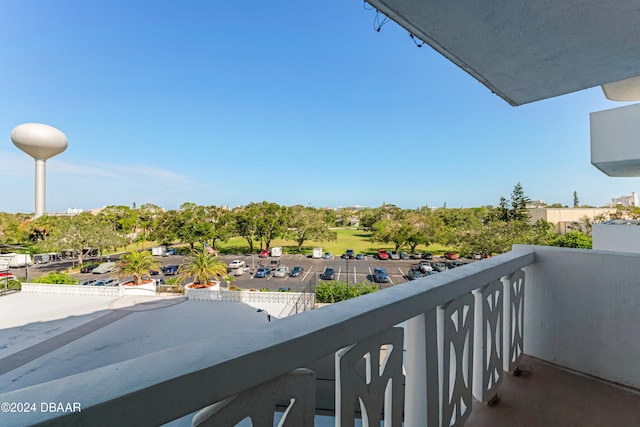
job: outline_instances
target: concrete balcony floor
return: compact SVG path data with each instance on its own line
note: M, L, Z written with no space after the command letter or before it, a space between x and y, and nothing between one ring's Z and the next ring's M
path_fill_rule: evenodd
M640 392L628 389L587 376L563 369L534 358L525 356L521 364L522 376L506 375L500 389L498 404L492 408L475 401L473 410L465 426L470 427L525 427L574 426L578 427L591 426L640 426Z

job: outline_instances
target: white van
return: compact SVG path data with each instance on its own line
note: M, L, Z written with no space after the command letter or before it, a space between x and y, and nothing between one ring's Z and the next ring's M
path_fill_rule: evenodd
M317 248L313 248L312 257L312 258L316 259L320 259L324 256L323 255L322 247L315 247Z
M282 247L273 247L271 250L271 256L274 257L278 257L282 256Z

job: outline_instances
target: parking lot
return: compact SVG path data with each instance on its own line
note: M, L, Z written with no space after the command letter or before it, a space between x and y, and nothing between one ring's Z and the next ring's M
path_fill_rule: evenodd
M374 283L373 272L376 267L384 267L389 275L389 283L376 283L380 288L384 288L406 282L405 276L411 268L417 266L420 261L416 259L404 260L379 260L371 256L365 256L363 260L349 259L344 259L339 256L332 256L328 259L313 259L306 255L295 255L285 254L279 257L260 258L256 255L251 256L225 255L221 256L227 264L237 259L245 262L249 269L245 274L235 277L233 284L241 289L261 289L265 288L276 291L280 288L289 288L296 291L302 291L311 282L316 284L325 267L332 267L335 271L335 280L350 284L361 283ZM304 273L298 277L274 277L273 274L263 278L253 277L253 273L260 266L276 266L285 265L291 269L298 264L304 268ZM434 262L444 262L448 265L452 262L441 257L435 257ZM461 259L462 263L473 262L467 259Z
M332 256L327 259L313 259L307 255L300 255L284 254L279 257L260 258L257 254L254 255L222 255L221 257L228 265L234 260L240 260L246 263L248 270L244 274L234 277L232 285L242 289L268 289L274 291L283 288L295 291L304 291L310 283L315 284L320 280L320 276L325 267L332 267L335 271L335 280L350 284L363 283L374 283L373 273L376 267L384 267L389 275L389 283L376 283L381 289L399 284L407 281L406 276L411 268L417 266L421 260L414 259L406 260L380 260L372 256L365 256L362 260L350 259L344 259L339 256ZM272 274L264 278L253 277L255 272L260 266L275 268L283 264L291 269L297 265L303 267L304 271L299 277L276 277ZM39 277L55 270L62 271L71 266L69 261L35 265L29 266L29 277ZM77 273L72 275L80 282L89 279L102 279L114 276L113 273L96 274L90 273ZM163 266L174 265L180 265L184 259L180 254L163 257L155 257ZM11 270L18 277L25 277L25 268ZM450 266L451 261L436 256L431 262L442 262ZM171 276L160 275L153 277L165 280ZM460 259L464 263L473 262L468 259Z

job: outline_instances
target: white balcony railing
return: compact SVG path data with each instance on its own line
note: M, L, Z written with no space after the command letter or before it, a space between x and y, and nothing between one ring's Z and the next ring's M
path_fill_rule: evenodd
M514 251L441 274L273 322L249 331L231 331L216 337L0 395L0 401L75 401L82 395L82 412L73 414L37 413L29 418L29 424L40 422L51 425L159 425L198 411L193 421L195 425L232 425L249 416L255 426L273 426L274 406L285 405L284 426L311 426L316 409L316 383L313 370L301 369L327 357L335 357L335 425L352 426L356 410L366 425L378 425L382 418L387 426L455 426L464 424L472 408L472 398L486 402L496 395L505 372L514 371L524 351L554 361L561 359L565 366L636 387L640 380L636 368L621 381L615 368L600 368L609 361L590 365L554 339L569 332L580 346L592 346L593 331L582 331L572 323L545 336L543 329L556 326L575 313L581 315L591 307L585 291L603 285L591 264L612 263L619 269L622 264L632 278L632 267L640 263L640 256L627 256L621 261L616 254L524 246L515 246ZM627 355L618 357L624 364L639 358L640 344L625 341ZM25 414L3 414L2 425L23 425ZM552 311L564 303L569 312L563 315ZM602 342L596 328L596 340L610 349L616 342ZM626 299L624 288L612 302ZM632 308L625 308L615 316L626 316ZM640 285L632 291L640 302ZM632 326L623 325L623 334ZM587 265L585 274L578 266ZM575 288L584 286L583 295Z

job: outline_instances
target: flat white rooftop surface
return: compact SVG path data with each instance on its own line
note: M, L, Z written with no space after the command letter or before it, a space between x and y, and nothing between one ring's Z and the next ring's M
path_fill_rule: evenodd
M182 297L156 297L128 296L116 298L26 294L18 293L0 297L0 393L14 390L115 363L202 339L215 337L216 331L241 330L245 328L268 327L268 322L264 313L257 313L256 308L240 303L201 301L189 301Z

